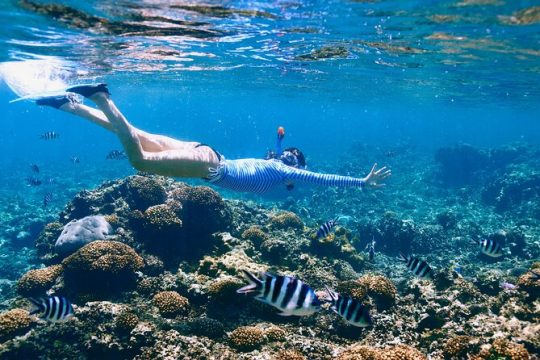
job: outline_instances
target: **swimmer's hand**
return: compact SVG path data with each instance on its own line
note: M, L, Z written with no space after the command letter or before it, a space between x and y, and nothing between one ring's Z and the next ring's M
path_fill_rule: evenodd
M377 171L377 163L375 163L372 168L369 174L363 179L366 188L377 188L385 186L385 184L381 182L390 176L391 176L391 170L386 168L387 167L383 167Z

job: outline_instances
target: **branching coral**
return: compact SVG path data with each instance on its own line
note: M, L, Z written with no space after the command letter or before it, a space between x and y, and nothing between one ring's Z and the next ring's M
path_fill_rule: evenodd
M189 304L188 299L182 296L178 293L174 291L163 291L157 293L153 298L153 303L158 309L162 316L169 317L173 317L180 314L184 312L188 309Z
M17 289L20 295L25 296L30 296L39 295L45 293L49 288L53 286L56 280L60 275L63 269L62 265L53 265L42 269L35 269L29 271L21 277L17 284Z
M299 216L292 212L285 211L279 213L275 215L270 218L270 224L273 228L278 229L285 230L290 228L295 229L302 230L304 226L302 221Z
M267 339L263 330L258 327L254 326L243 326L235 329L229 335L229 339L232 346L242 351L250 351L255 349L259 347L265 343Z
M31 325L32 321L27 311L20 309L13 309L0 314L0 342L14 336L20 335L27 331Z

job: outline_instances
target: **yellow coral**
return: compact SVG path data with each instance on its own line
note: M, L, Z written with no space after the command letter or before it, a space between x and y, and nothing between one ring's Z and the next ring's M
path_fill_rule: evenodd
M272 226L277 229L286 229L290 228L302 230L304 226L302 221L299 216L292 212L285 211L275 215L270 218L270 222Z
M290 350L284 350L277 353L273 358L273 360L306 360L307 358L299 352L298 351L289 349Z
M157 230L163 230L169 228L182 226L182 222L177 216L174 210L167 205L163 204L152 206L145 210L144 214L145 224L147 226Z
M153 301L154 305L158 308L160 313L164 316L169 317L173 317L177 315L186 311L189 304L188 299L182 296L178 293L174 291L163 291L158 293L153 297Z
M251 227L245 230L242 234L242 238L251 241L257 245L261 244L264 241L268 239L268 235L258 226L251 226Z
M474 348L478 343L477 339L464 335L458 335L460 336L455 336L447 340L444 347L443 351L446 358L457 359L466 358L466 354L471 354L474 352Z
M242 287L244 283L238 279L233 277L225 276L214 281L209 285L208 289L208 293L213 300L220 300L224 301L232 299L237 297L236 289Z
M107 241L97 240L86 245L70 256L63 261L66 271L76 269L79 271L97 271L111 273L117 273L125 271L136 271L144 266L144 261L132 248L125 244L114 241Z
M372 297L379 309L385 309L391 307L395 302L397 290L394 284L387 278L381 275L367 274L354 281L346 281L341 283L338 287L338 291L350 296L362 302L366 296Z
M266 342L267 339L263 330L257 327L253 326L242 326L232 331L229 335L229 339L232 346L242 351L250 351L259 347Z
M282 328L278 326L274 325L272 325L264 330L264 333L266 337L269 341L281 341L285 340L286 335L286 331Z
M512 342L502 338L498 338L493 342L492 347L492 352L494 351L496 356L502 356L509 360L526 360L530 359L530 355L523 345Z
M125 312L120 313L116 319L115 325L118 330L124 332L129 332L134 328L136 327L139 322L139 317L135 314L131 312L127 311L123 311Z
M22 334L28 330L32 322L28 312L22 309L13 309L0 314L0 340L5 340L18 335Z
M56 280L60 275L63 269L62 265L55 265L40 269L35 269L29 271L21 277L17 284L18 293L24 296L30 296L46 292L51 286L53 286Z

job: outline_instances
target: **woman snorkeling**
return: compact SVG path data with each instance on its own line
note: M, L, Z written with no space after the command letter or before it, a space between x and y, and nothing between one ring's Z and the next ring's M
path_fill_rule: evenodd
M284 129L278 129L278 137L275 155L267 159L247 159L227 160L210 146L196 142L181 141L165 136L147 133L131 125L113 102L106 84L93 84L69 87L65 93L60 95L40 97L35 99L38 105L50 106L86 119L116 134L121 142L132 166L138 170L164 176L194 178L203 178L218 186L237 191L263 193L282 186L292 191L293 184L300 183L344 187L383 187L382 181L391 175L391 170L384 168L378 169L375 163L368 175L363 178L317 173L305 170L305 159L302 153L296 148L281 149L281 141L284 136ZM84 105L76 94L81 95L95 103L98 109Z

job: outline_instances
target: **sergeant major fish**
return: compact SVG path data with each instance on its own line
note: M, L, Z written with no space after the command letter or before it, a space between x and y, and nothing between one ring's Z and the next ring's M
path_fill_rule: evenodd
M33 177L28 177L27 176L26 181L29 186L38 186L42 184L42 181L37 178Z
M475 239L474 242L479 245L480 248L482 253L491 257L501 257L503 254L502 248L499 243L491 239L483 239L481 240Z
M415 257L408 257L404 255L404 254L400 252L400 260L406 263L407 268L414 274L422 279L433 279L433 271L428 263Z
M326 287L326 290L330 298L331 306L332 310L342 317L345 320L352 325L358 327L367 327L372 325L372 321L367 308L357 300L343 296Z
M322 238L326 237L332 232L334 228L337 224L337 218L328 221L321 225L317 232L317 238Z
M34 307L31 311L30 315L38 314L42 318L49 321L54 322L58 322L65 321L72 317L74 313L73 307L68 299L62 296L50 296L50 297L35 299L30 297L29 299L32 303Z
M40 139L45 140L53 140L58 138L59 136L59 134L53 131L49 131L40 135Z
M321 304L314 291L305 283L293 277L287 276L274 275L269 273L264 273L262 280L247 271L243 271L245 277L250 284L237 290L237 293L245 294L252 293L256 293L255 299L270 305L280 310L279 315L286 316L294 315L297 316L305 316L310 315L320 310Z
M53 196L51 192L49 192L45 194L43 200L43 207L47 207L52 200Z

